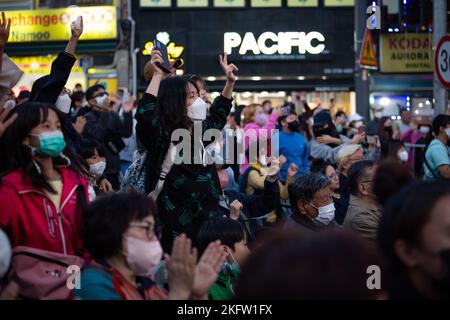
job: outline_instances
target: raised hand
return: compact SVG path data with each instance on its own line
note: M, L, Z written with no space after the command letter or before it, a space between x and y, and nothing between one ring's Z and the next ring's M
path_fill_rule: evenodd
M299 168L298 167L295 163L291 163L288 169L287 173L289 177L293 177L299 172Z
M197 250L192 247L191 240L186 237L187 236L183 234L175 239L173 245L171 255L165 254L168 275L169 293L169 298L177 300L185 300L190 297L192 290L196 273Z
M109 193L114 192L113 188L110 182L105 178L101 180L99 186L101 190L107 193Z
M278 158L273 156L272 156L270 160L271 160L271 163L267 173L267 176L272 178L277 176L280 170L280 162Z
M78 116L75 121L74 126L75 130L81 135L87 122L86 118L83 116Z
M72 37L78 38L82 35L83 29L83 18L84 17L80 16L71 24L71 31Z
M192 294L194 298L201 299L207 298L208 292L217 279L222 266L225 261L227 254L222 248L219 240L209 244L207 248L201 257L199 262L196 267L195 274L195 280L193 286Z
M279 160L280 168L284 166L284 165L287 161L286 157L283 155L282 154L279 158Z
M131 111L134 105L135 101L135 100L134 96L130 96L129 100L123 104L123 111L126 113L132 112Z
M5 120L10 112L13 108L14 107L7 107L6 110L3 106L6 102L8 98L6 95L5 97L0 100L0 137L1 137L9 126L16 120L17 116L17 114L15 114L5 121Z
M224 54L224 56L220 55L219 58L220 64L226 76L228 81L235 82L237 78L236 77L235 73L239 71L239 69L233 64L229 64L227 54Z
M3 11L2 13L2 17L0 21L0 49L3 49L6 45L8 41L10 33L11 20L10 19L6 19L5 13Z
M243 207L242 203L238 200L236 198L230 205L230 218L234 220L238 220L240 216L241 211Z

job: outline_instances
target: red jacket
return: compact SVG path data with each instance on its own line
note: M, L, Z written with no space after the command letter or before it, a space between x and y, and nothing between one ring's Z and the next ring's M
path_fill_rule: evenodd
M81 184L85 188L86 200L88 204L87 187L87 181L68 168L61 168L60 172L63 184L60 210L58 210L42 189L31 185L30 180L24 177L22 170L17 170L4 177L0 184L0 228L6 232L11 242L12 247L19 246L27 246L59 253L74 255L80 255L83 248L80 230L81 226L82 206L78 198L77 187Z

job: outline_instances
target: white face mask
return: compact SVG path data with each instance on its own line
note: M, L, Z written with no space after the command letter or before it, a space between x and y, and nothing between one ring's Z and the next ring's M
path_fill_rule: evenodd
M325 225L329 225L334 218L335 216L335 207L333 202L328 205L320 207L317 208L318 207L312 206L318 209L319 213L317 217L313 219Z
M262 166L266 167L268 166L268 162L267 157L266 155L261 155L259 161L259 162Z
M419 130L420 132L420 133L424 134L428 134L430 130L430 128L426 126L422 126L422 128L421 126Z
M55 104L56 108L60 111L66 114L68 114L70 111L71 103L71 99L69 95L68 94L64 94L59 96Z
M131 237L127 237L127 253L126 260L130 268L136 276L146 276L153 272L155 268L161 260L163 253L159 240L145 241L141 240Z
M106 162L105 161L101 161L94 164L90 165L90 173L97 177L102 176L105 170L106 166Z
M188 106L188 115L192 120L197 121L202 121L206 119L207 109L207 105L199 96L189 108Z
M98 96L94 99L96 99L97 106L102 107L104 103L108 98L108 95L104 94L100 96Z
M408 152L405 150L404 150L398 153L398 155L399 159L403 162L407 162L409 157Z
M446 128L445 131L447 135L448 138L450 138L450 128Z

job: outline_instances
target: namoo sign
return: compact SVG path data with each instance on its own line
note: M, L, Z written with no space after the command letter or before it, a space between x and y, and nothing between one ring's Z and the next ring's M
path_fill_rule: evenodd
M242 38L239 33L233 32L228 32L224 34L224 51L228 54L233 54L237 50L240 55L245 55L250 52L256 55L292 54L305 54L307 53L317 55L321 53L325 50L325 46L323 43L325 39L324 35L317 31L313 31L308 33L302 32L281 32L277 33L271 32L265 32L261 34L256 38L252 32L247 32ZM294 47L297 52L293 52Z

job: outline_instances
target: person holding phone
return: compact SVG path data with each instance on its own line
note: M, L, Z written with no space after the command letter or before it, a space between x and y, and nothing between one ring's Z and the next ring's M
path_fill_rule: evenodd
M221 95L216 98L211 107L207 116L207 104L200 98L198 88L190 76L181 77L175 76L170 76L159 67L163 62L161 51L153 50L151 61L153 73L147 91L139 104L136 116L137 123L136 130L137 136L147 150L145 170L147 174L145 185L145 191L150 194L163 181L164 183L157 199L159 215L158 222L162 228L162 237L161 242L165 252L170 252L173 240L181 233L185 233L190 238L195 238L203 221L210 218L221 214L219 208L219 200L221 193L220 185L215 165L202 162L197 164L199 159L203 160L205 156L205 149L211 141L203 139L203 133L209 129L215 129L222 130L227 121L227 117L232 107L232 94L238 69L234 64L228 63L227 55L220 57L220 63L227 80ZM185 129L192 138L194 149L189 163L184 162L171 165L167 172L163 172L163 164L172 141L172 133L178 129ZM202 139L194 142L194 124L201 126ZM165 173L164 181L161 173Z

